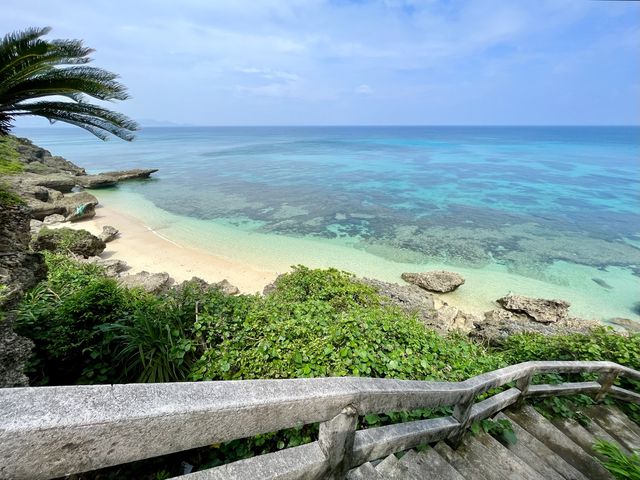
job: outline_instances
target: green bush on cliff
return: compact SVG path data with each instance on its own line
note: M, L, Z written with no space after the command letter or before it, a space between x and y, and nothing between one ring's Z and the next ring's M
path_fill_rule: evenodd
M23 171L23 165L20 161L20 155L17 150L18 142L14 137L6 135L0 135L0 175L6 175L18 173Z
M250 307L239 312L227 309L222 315L216 305L205 306L194 327L196 343L201 346L201 356L194 367L191 378L195 380L212 379L287 378L349 375L409 379L445 379L458 380L501 366L501 356L489 354L483 347L459 337L446 338L426 329L415 319L392 307L381 305L379 297L372 288L354 281L350 275L336 270L311 270L304 267L298 267L279 281L275 291L265 298L255 298Z

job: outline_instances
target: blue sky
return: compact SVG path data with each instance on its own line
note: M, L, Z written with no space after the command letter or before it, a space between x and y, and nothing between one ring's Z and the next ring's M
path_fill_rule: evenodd
M118 109L139 120L153 119L200 125L493 124L640 124L640 2L569 0L390 0L368 1L326 0L141 0L99 2L84 0L2 0L1 33L29 26L52 26L51 38L81 38L96 51L94 65L118 72L134 98L118 105Z

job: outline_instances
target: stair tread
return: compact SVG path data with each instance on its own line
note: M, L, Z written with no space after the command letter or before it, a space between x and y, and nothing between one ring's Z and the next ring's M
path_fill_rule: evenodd
M568 480L587 480L587 477L567 462L548 447L542 442L514 421L511 424L518 441L515 446L509 446L508 448L513 450L516 455L522 452L519 446L523 445L541 461L537 464L528 463L534 468L540 468L539 472L542 473L547 470L542 465L547 465L564 478ZM496 419L503 419L510 420L503 412L496 415ZM523 455L527 455L525 451Z
M529 405L525 405L517 411L507 411L507 415L509 419L518 424L524 429L544 443L570 464L584 474L587 478L599 480L611 480L613 477L590 455L566 435L557 428L548 420Z
M350 471L345 478L348 480L384 480L384 477L379 474L371 463L367 462L359 467Z
M562 418L556 418L551 420L554 425L578 445L591 455L602 459L598 453L594 450L593 446L597 439L599 438L619 444L620 443L594 421L592 421L592 432L584 426L574 420Z
M392 471L392 470L399 461L396 456L392 454L387 457L383 460L375 467L377 472L384 478L388 473Z
M640 450L640 427L628 418L622 411L615 407L611 406L599 406L588 409L589 417L596 422L617 441L621 445L628 450Z
M440 442L435 445L434 449L467 480L477 479L480 478L490 480L506 480L506 477L502 476L499 472L475 456L465 454L465 447L460 447L460 452L454 450L444 442Z
M488 454L486 460L499 469L504 477L515 480L545 480L540 474L503 446L489 434L482 432L476 435L468 437L465 442L482 445L486 450Z
M410 473L417 479L429 478L435 480L464 480L464 477L451 465L434 450L430 448L417 454L408 465Z

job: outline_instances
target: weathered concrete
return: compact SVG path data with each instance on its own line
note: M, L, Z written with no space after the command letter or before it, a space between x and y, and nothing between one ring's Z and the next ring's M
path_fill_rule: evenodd
M529 458L528 453L523 456L520 447L524 445L538 461L534 467L542 468L541 465L545 463L556 472L560 473L565 479L582 480L587 480L586 476L577 470L543 443L517 423L510 420L505 414L501 412L494 417L498 420L509 420L515 435L518 440L515 445L509 445L508 448L521 458L525 459ZM538 470L542 473L544 471Z
M359 415L461 404L468 415L410 422L355 432L351 467L415 446L451 437L465 421L479 420L516 401L522 390L512 388L476 404L468 403L470 399L491 389L536 373L557 372L603 372L616 371L621 375L636 378L640 373L610 362L528 362L478 376L461 383L446 383L345 377L284 380L252 380L244 381L22 388L0 390L0 478L48 478L85 471L316 422L326 422L345 412L345 406L351 406ZM298 465L290 472L308 472L310 476L331 466L326 457L334 459L334 449L329 447L340 435L330 435L332 423L321 427L322 441L310 447L308 461L297 460ZM244 461L268 475L271 460L288 472L286 465L296 465L294 449L286 449L261 462L264 457ZM243 464L223 467L227 475L201 478L241 478L228 475L247 471ZM322 470L312 450L317 447L322 455ZM555 432L576 447L568 438L552 427ZM524 421L534 415L525 409ZM599 469L587 461L583 466ZM585 389L591 389L591 382L585 382ZM290 476L263 478L299 478ZM212 470L207 475L220 475ZM349 444L345 436L343 445Z
M531 407L525 406L516 412L507 412L507 416L514 422L542 441L560 456L586 476L593 479L604 479L609 480L613 478L597 461L569 438L552 425L549 421Z

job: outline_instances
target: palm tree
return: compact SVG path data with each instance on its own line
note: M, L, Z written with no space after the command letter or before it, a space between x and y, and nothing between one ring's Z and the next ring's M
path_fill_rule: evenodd
M89 96L99 100L124 100L128 98L126 87L117 81L117 75L99 68L86 66L91 60L88 55L94 51L84 46L80 40L47 40L41 39L52 29L47 28L32 28L8 34L0 42L0 136L8 134L14 118L29 115L35 115L47 118L50 122L61 121L81 127L105 141L110 133L125 140L132 140L138 125L126 116L87 102Z

